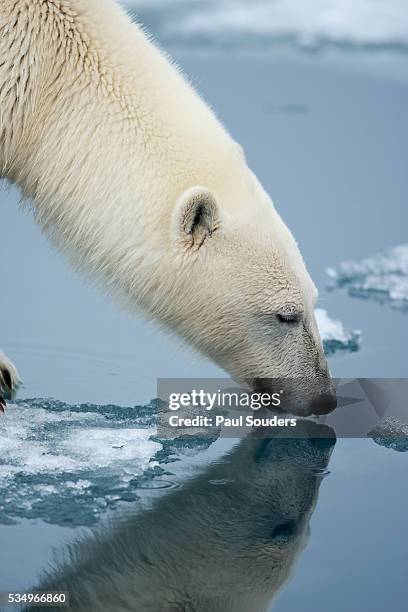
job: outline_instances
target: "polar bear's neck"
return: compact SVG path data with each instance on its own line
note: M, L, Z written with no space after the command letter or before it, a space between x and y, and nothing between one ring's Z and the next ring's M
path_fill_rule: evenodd
M69 253L79 265L101 272L106 280L121 284L127 292L137 291L137 272L162 257L169 237L169 217L177 199L184 190L194 185L204 185L222 197L223 184L236 183L242 163L232 140L207 106L192 89L179 72L112 0L17 0L0 5L0 54L5 60L0 68L1 121L0 126L0 165L4 175L20 185L25 194L33 200L39 223L60 247Z

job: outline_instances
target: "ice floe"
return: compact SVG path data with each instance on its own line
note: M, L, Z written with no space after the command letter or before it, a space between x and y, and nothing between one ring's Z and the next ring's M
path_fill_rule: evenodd
M398 419L394 417L389 417L381 422L373 429L369 432L368 436L370 437L378 444L385 447L390 448L399 452L408 452L408 425L402 422Z
M338 320L330 318L326 310L319 308L315 310L316 318L326 355L330 356L339 351L347 351L354 352L359 350L361 341L361 332L358 330L351 331L346 329L342 323Z
M11 523L23 518L30 519L40 518L48 522L63 525L91 525L105 512L122 502L137 501L141 488L167 488L169 473L159 465L176 459L186 450L206 448L211 442L201 441L160 442L156 435L155 421L157 417L158 402L132 407L85 405L70 405L52 399L19 401L8 405L6 415L0 421L0 524Z
M337 270L332 268L327 269L327 273L332 281L331 288L345 288L351 296L374 300L388 305L393 308L408 312L408 244L402 244L386 251L361 260L341 263Z

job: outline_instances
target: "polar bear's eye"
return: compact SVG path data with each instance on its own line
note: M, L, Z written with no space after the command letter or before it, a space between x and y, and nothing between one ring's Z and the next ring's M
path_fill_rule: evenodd
M291 538L296 535L297 531L297 523L293 520L288 520L275 526L271 534L271 539L287 539Z
M287 324L294 324L299 323L300 319L301 318L299 314L295 313L291 313L289 314L277 314L277 317L280 323Z

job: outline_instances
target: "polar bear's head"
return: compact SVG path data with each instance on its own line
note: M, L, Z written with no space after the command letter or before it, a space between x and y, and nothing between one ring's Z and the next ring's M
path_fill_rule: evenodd
M297 406L296 413L303 415L329 412L336 406L335 397L314 314L317 291L307 271L295 241L255 177L250 172L246 188L239 191L234 202L203 187L193 187L182 194L173 213L172 226L172 250L171 265L177 267L171 276L172 290L171 307L167 302L167 321L170 326L229 373L236 381L248 383L254 389L267 388L269 379L290 379L290 404Z

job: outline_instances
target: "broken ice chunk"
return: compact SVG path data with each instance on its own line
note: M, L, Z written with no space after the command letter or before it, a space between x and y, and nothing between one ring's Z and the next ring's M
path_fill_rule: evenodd
M345 351L354 352L359 350L361 341L361 332L358 330L348 331L339 320L331 319L328 315L326 310L317 308L315 312L317 323L322 340L325 353L329 356L332 355L338 351Z
M378 444L385 447L390 448L399 452L408 452L408 424L403 423L394 417L389 417L381 422L367 434L370 437Z
M330 288L346 288L349 295L369 299L373 299L381 303L384 303L408 313L408 244L403 244L368 258L355 262L343 262L337 270L330 268L325 271L333 282Z

